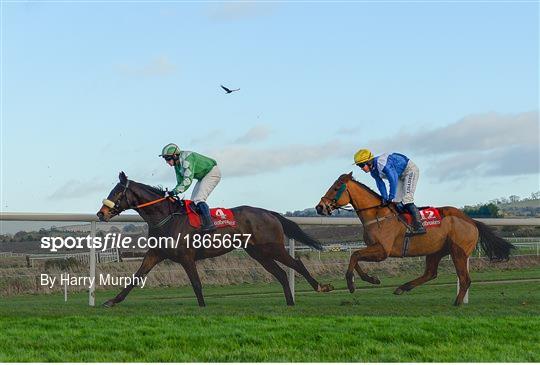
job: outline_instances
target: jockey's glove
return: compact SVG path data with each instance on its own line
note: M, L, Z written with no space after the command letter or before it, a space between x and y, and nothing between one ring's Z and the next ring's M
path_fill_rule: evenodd
M174 190L172 191L165 191L165 197L173 197L177 195L174 191Z

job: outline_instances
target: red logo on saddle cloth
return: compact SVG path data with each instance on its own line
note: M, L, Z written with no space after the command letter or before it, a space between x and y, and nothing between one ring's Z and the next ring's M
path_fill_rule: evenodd
M441 225L441 216L437 208L433 207L426 207L428 208L419 209L420 214L422 218L422 223L425 228L436 227ZM412 218L410 214L405 214L405 217L408 224L412 224Z
M222 208L211 208L210 212L212 220L216 228L231 227L236 227L236 221L234 217L233 213L230 209ZM197 228L201 228L201 219L198 213L191 209L191 201L187 200L185 202L188 215L189 222L192 227Z

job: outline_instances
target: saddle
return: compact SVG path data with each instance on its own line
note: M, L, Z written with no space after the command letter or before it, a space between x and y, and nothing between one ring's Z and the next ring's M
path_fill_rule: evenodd
M213 208L209 210L213 222L216 228L232 227L236 227L237 223L234 216L232 210L224 208ZM184 200L184 205L189 222L192 227L199 229L202 224L199 210L196 206L194 202L190 200Z
M441 214L437 208L427 206L429 207L420 207L418 208L420 215L422 219L422 225L427 229L440 226L442 221L442 217ZM406 212L400 212L399 219L406 225L407 229L404 238L402 252L402 257L408 256L407 255L410 243L410 240L413 236L410 235L411 227L413 220L412 216Z
M442 217L438 209L434 207L426 207L419 207L419 212L422 219L422 224L426 229L441 226ZM405 212L400 212L400 219L408 225L411 225L413 221L412 217L409 213Z

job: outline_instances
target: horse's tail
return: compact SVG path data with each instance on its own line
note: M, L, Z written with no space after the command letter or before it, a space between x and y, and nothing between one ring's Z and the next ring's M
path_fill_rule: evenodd
M473 219L474 222L479 231L480 241L481 247L485 254L489 257L490 261L497 261L508 260L512 250L517 248L506 240L498 236L494 233L492 228L481 222Z
M301 229L298 224L284 217L280 214L276 212L269 212L272 214L279 220L287 237L294 239L318 250L322 252L322 246L320 242L313 238Z

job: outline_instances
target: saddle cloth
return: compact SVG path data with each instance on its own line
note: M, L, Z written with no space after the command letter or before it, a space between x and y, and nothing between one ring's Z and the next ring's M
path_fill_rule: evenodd
M216 228L231 227L236 227L237 223L234 217L233 213L230 209L222 208L213 208L209 210L213 222ZM185 205L188 218L190 225L195 228L201 228L201 218L198 212L193 208L195 205L191 200L185 200Z
M419 211L422 218L422 223L425 228L437 227L441 225L442 218L438 209L434 207L420 207ZM402 216L409 225L411 225L413 220L411 215L407 213L403 213Z

